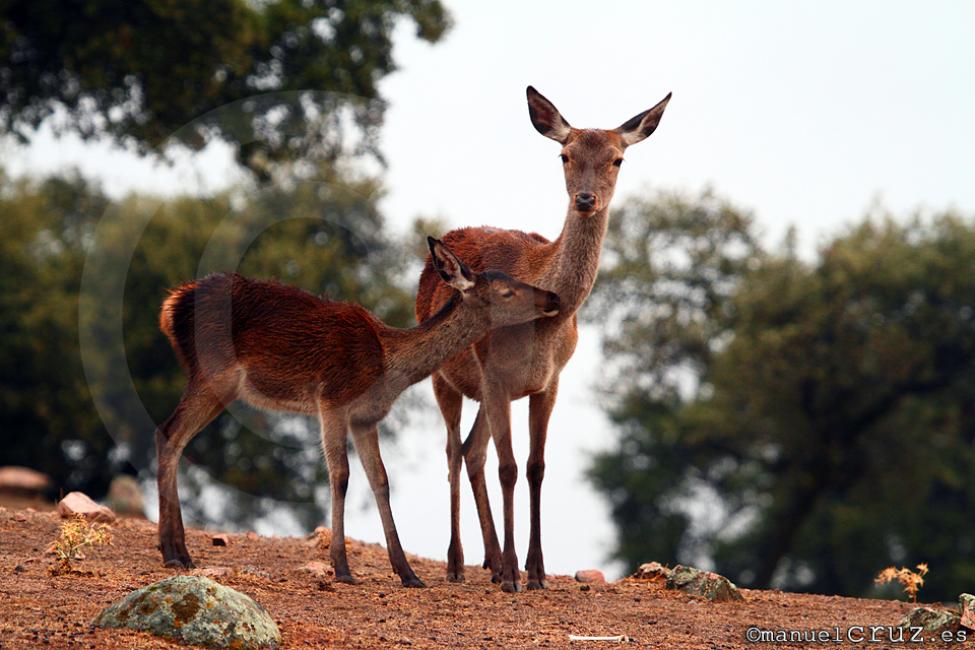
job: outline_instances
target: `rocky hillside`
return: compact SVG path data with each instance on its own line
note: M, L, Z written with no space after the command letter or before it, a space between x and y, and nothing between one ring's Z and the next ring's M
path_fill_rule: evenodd
M871 626L895 626L912 607L908 603L742 590L743 599L716 603L665 587L663 579L629 579L613 583L582 584L567 576L552 576L546 591L503 594L480 567L467 567L467 584L446 583L444 563L411 556L411 563L428 585L427 589L404 589L390 571L384 547L352 541L349 549L350 565L361 581L358 585L333 584L321 543L299 538L265 538L250 534L230 534L214 543L212 532L188 531L188 545L200 568L195 571L250 596L270 612L282 634L285 647L374 648L417 647L528 648L589 648L610 646L610 641L571 641L570 636L629 636L632 648L704 648L853 647L854 643L753 643L746 640L749 628L838 632L841 636ZM112 545L84 549L85 558L71 563L71 570L51 573L56 559L48 552L62 521L57 513L0 508L0 648L174 648L174 643L137 631L92 628L89 623L102 609L133 590L175 574L162 567L152 522L125 518L111 524ZM912 647L884 643L857 647Z

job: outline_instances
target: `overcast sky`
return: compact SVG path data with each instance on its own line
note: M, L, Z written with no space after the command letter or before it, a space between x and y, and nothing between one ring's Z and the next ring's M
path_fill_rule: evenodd
M615 200L655 187L696 191L707 184L755 214L770 243L777 242L789 225L797 226L804 253L861 214L878 197L897 214L954 206L969 213L975 210L975 77L974 2L603 2L485 2L446 0L457 24L442 43L432 46L414 40L404 24L394 53L402 69L382 83L391 104L381 142L388 161L386 212L395 227L403 228L417 215L440 216L453 226L486 224L535 230L552 238L559 232L567 203L556 144L535 133L528 119L523 89L530 83L552 100L573 126L612 128L674 92L658 132L627 152ZM588 451L609 446L615 434L604 419L590 387L599 374L599 333L587 329L565 374L549 436L543 507L543 540L548 571L570 573L579 568L602 565L614 533L603 504L582 478ZM429 415L387 452L395 513L406 550L443 559L449 535L443 426L436 414ZM110 150L69 141L55 144L46 136L28 150L10 150L5 163L10 171L50 171L74 164L105 180L113 194L134 188L159 192L221 187L229 177L226 159L220 150L193 164L164 169ZM351 512L346 531L354 537L383 541L378 516L372 507ZM473 503L465 486L464 531L468 563L480 562L481 546ZM520 558L525 559L528 530L528 494L523 477L518 484L517 528ZM527 457L526 404L514 408L516 452L522 469ZM363 473L352 476L353 505L371 502ZM496 514L501 511L494 464L488 466ZM464 422L468 427L475 408L468 406Z

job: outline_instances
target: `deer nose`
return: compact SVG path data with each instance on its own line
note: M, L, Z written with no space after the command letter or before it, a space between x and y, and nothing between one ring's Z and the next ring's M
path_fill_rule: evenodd
M543 311L543 314L550 317L558 314L560 310L560 299L558 295L552 292L547 292L545 307Z
M594 194L585 192L575 194L575 205L576 209L583 212L592 210L595 206L596 201L596 197Z

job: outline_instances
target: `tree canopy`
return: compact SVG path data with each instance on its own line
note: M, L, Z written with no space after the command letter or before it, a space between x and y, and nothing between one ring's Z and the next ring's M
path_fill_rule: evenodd
M633 565L645 560L714 562L718 569L743 584L842 594L872 593L872 578L885 566L926 562L933 568L926 580L925 599L954 598L974 580L975 496L975 326L975 223L952 213L904 221L875 213L822 247L814 260L802 260L789 245L775 252L758 248L748 216L706 195L692 199L667 195L630 203L615 217L596 303L616 305L605 348L617 371L609 385L610 413L620 432L618 446L595 459L590 475L609 500L620 535L616 556Z
M0 6L0 131L26 139L43 123L87 138L106 138L144 153L158 153L171 143L197 150L215 138L232 144L241 163L257 169L264 162L308 156L333 157L356 135L356 148L378 155L376 137L385 109L377 84L394 69L392 34L399 19L411 20L419 38L435 43L449 27L449 17L439 0L277 0L259 3L240 0L88 0L73 2L35 2L31 0L2 0ZM246 99L232 114L214 110Z

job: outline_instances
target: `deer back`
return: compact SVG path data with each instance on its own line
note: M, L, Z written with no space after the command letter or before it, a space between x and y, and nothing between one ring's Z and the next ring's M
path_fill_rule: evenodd
M335 404L351 401L380 379L384 371L384 353L379 334L384 325L364 308L350 303L327 301L296 288L274 282L254 280L235 274L218 274L177 287L163 303L160 326L191 376L202 374L202 378L219 377L233 371L240 373L242 397L261 406L298 410L293 405L319 399Z

